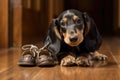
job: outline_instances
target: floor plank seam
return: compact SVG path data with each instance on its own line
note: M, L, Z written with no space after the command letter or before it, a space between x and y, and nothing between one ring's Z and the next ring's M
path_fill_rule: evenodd
M119 65L117 60L113 54L113 52L110 52L110 53L112 56L118 67L119 69L120 67L120 65Z

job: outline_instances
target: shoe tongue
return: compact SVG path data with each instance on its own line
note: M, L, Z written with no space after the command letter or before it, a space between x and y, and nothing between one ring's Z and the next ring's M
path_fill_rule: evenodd
M40 53L40 55L46 55L51 56L50 52L46 50L42 50Z
M26 53L22 55L30 55L31 56L33 54L29 53Z
M27 50L23 52L23 55L33 55L32 52L31 52Z

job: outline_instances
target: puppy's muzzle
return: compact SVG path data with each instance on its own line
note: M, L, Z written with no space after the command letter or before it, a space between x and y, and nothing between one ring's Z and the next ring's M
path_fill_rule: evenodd
M72 42L76 42L78 40L78 36L72 36L68 39Z

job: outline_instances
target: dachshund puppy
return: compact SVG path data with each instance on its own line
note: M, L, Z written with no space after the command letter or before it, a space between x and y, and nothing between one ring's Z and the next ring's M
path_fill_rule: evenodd
M41 58L37 58L38 67L39 66L53 65L55 63L52 61L56 60L58 61L60 65L65 66L79 65L86 66L91 66L92 64L92 60L95 59L102 60L106 60L107 58L108 57L104 55L99 53L97 50L99 49L102 41L101 42L101 37L99 32L97 28L95 23L92 18L89 17L87 13L83 13L79 11L73 9L67 10L62 13L55 19L53 19L53 20L47 35L45 39L44 45L46 45L48 42L49 44L45 49L45 51L42 51L46 54L41 53L44 54L39 57ZM45 55L43 56L45 57L41 57L41 56Z

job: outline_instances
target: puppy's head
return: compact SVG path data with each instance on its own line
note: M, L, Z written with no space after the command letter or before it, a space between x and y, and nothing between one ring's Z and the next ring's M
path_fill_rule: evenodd
M87 14L84 14L76 10L68 10L64 12L57 18L57 23L56 21L57 26L55 28L55 32L57 36L61 39L63 39L66 44L68 44L68 45L73 47L74 46L78 46L84 39L85 30L86 28L85 27L86 23L84 22L86 17L85 15Z

